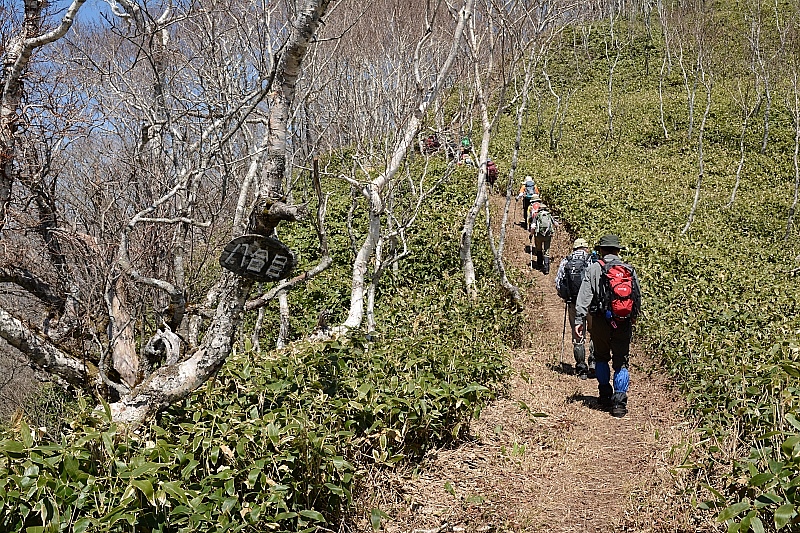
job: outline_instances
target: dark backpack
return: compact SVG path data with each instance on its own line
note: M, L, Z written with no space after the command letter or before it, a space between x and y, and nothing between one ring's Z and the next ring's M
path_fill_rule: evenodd
M555 222L549 211L545 209L539 209L536 213L534 219L534 235L537 237L547 237L553 235L555 227Z
M585 252L579 251L568 255L564 267L564 276L561 280L558 288L558 293L561 298L568 302L575 302L582 283L585 271L589 264L589 254Z
M602 271L600 286L601 295L600 302L606 317L619 321L634 319L638 316L639 287L635 280L633 267L619 260L614 260L608 263L600 259Z

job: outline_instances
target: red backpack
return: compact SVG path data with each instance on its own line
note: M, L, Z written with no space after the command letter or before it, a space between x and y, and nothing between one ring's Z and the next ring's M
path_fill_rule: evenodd
M493 179L497 178L498 174L498 169L494 161L489 161L487 164L487 172L489 179Z
M631 319L635 319L639 311L638 307L639 289L634 277L633 268L629 265L618 260L614 260L608 263L600 259L599 263L602 267L601 286L602 296L601 301L607 317L621 321Z

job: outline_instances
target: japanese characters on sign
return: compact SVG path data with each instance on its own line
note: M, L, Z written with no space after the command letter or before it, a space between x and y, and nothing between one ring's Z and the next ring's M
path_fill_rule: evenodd
M287 278L296 264L295 254L286 246L276 239L255 234L249 234L238 237L226 245L220 257L220 265L225 268L241 276L259 281L276 281Z

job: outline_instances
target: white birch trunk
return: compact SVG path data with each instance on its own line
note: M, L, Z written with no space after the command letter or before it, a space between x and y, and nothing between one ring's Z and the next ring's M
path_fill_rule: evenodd
M799 159L800 153L800 97L798 87L798 71L792 72L792 93L793 101L790 107L792 111L795 134L794 139L793 166L795 175L793 201L790 207L787 220L784 239L788 240L791 233L792 226L798 203L798 199L800 195L800 163Z
M382 272L383 250L384 238L379 238L375 248L375 259L372 280L369 286L367 297L366 308L367 330L374 331L376 327L375 310L375 300L377 289Z
M257 353L261 352L260 338L265 312L264 307L258 308L258 310L256 319L251 336L251 342L253 350Z
M475 225L477 217L487 200L487 189L485 179L485 164L478 170L476 179L477 185L477 190L475 199L468 212L461 232L459 254L464 275L466 293L472 298L477 298L477 291L475 287L476 281L476 276L473 258L472 257L472 244Z
M10 345L24 353L31 362L37 367L52 374L66 382L81 388L97 375L98 369L60 350L41 337L35 334L19 320L0 307L0 337L7 341Z
M230 353L237 329L241 325L245 300L253 283L242 279L231 273L225 272L222 293L214 318L198 350L189 358L176 364L162 366L131 391L130 395L111 405L112 417L114 421L129 424L137 424L173 403L187 396L216 373L225 361Z
M353 265L350 307L346 321L333 331L340 333L360 327L364 318L365 297L367 288L365 278L367 272L381 233L381 215L383 211L382 195L401 166L422 127L423 120L431 104L437 98L443 83L447 77L458 53L466 23L471 18L474 0L467 0L459 13L459 17L454 34L453 43L448 56L437 74L435 81L421 97L416 108L406 124L402 138L395 148L384 172L367 185L362 192L369 202L369 223L367 235L359 250Z
M286 290L282 290L278 294L280 323L279 330L276 342L276 348L280 349L285 347L287 344L290 331L290 311L288 298L288 294Z
M754 110L757 106L750 111L747 100L743 95L742 100L742 107L745 114L741 128L739 143L739 148L740 156L736 171L735 183L731 193L731 197L725 207L729 208L734 204L741 180L741 176L745 160L746 152L745 142L748 125Z
M663 89L665 74L667 63L667 57L665 53L662 64L659 76L659 113L660 121L664 135L664 138L668 140L669 138L669 133L665 123L664 102L664 98Z
M128 310L124 295L124 286L119 278L108 281L109 286L106 293L106 302L109 318L109 340L112 366L117 372L128 389L133 388L139 380L140 374L139 356L136 351L135 323Z
M696 78L694 84L690 84L690 77L684 65L684 56L683 43L679 41L679 52L678 61L684 81L684 85L687 97L688 115L688 120L687 139L691 140L693 134L694 114L694 105L696 90Z
M473 55L473 72L476 94L476 99L479 107L482 125L482 138L477 176L476 175L477 190L475 199L468 212L461 232L459 254L465 281L465 290L468 296L473 299L477 298L476 277L472 252L472 243L475 225L478 214L487 202L488 198L488 191L486 183L486 162L488 155L488 147L491 134L491 124L488 117L488 111L479 65L477 60L479 43L476 37L473 24L471 23L469 44ZM490 74L492 69L491 61L487 69Z
M359 250L353 265L353 273L351 285L351 296L350 309L347 318L343 324L345 330L357 328L361 325L364 317L365 294L366 286L365 279L369 266L369 262L372 257L380 237L381 226L380 213L371 207L369 214L369 223L367 235ZM380 207L380 199L372 199L373 203Z
M611 45L617 50L613 62L609 56L609 46L607 41L605 48L606 58L609 64L609 70L607 88L607 112L608 120L607 141L613 141L614 131L613 93L613 81L615 69L619 61L621 51L615 35L614 26L614 10L612 9L610 15L610 31Z
M712 98L712 88L713 84L712 79L706 82L704 78L703 83L706 89L707 97L706 106L698 133L698 164L699 168L698 177L696 184L693 204L686 223L680 234L685 235L689 230L694 219L699 201L704 173L704 161L703 144L706 121L710 111ZM705 77L706 73L700 73Z
M766 101L764 113L764 134L762 139L761 154L765 154L769 136L769 129L771 109L772 99L772 94L770 86L769 74L767 72L765 67L763 67L763 79L765 94L765 101Z

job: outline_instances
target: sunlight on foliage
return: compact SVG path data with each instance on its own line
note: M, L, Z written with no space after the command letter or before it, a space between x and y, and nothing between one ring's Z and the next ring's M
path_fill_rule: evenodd
M321 343L297 342L281 352L238 351L231 356L218 375L180 405L172 405L153 425L128 433L109 421L108 411L93 411L91 402L83 397L71 426L53 434L41 434L24 421L0 434L0 531L150 531L154 532L271 531L316 531L318 525L339 523L352 509L354 487L364 466L377 464L390 468L399 462L421 457L427 449L462 438L483 406L504 389L508 370L505 353L517 340L521 316L506 309L491 282L481 287L478 302L469 301L463 294L458 257L457 221L469 200L471 177L457 174L462 183L447 183L432 199L413 238L414 256L384 277L376 310L380 330ZM290 295L297 340L315 319L319 310L347 300L349 253L344 227L346 202L332 202L331 231L339 261L329 272ZM282 236L307 262L314 262L312 227L298 227L295 234ZM386 514L375 508L369 518L376 530ZM486 278L491 265L485 257L477 265ZM268 313L265 323L277 323L277 316Z
M615 134L607 136L608 65L603 46L608 27L595 25L576 68L573 50L553 52L554 76L562 76L578 89L572 97L558 151L550 150L544 129L530 116L525 162L541 186L544 197L576 236L595 242L604 233L618 233L628 250L622 255L635 266L643 286L644 315L638 330L638 343L660 355L675 385L685 393L691 415L699 419L703 449L696 449L698 474L712 478L716 496L701 506L720 510L719 521L731 523L729 531L763 531L768 522L778 529L797 526L800 502L795 495L800 482L796 417L800 411L800 278L789 273L796 268L798 232L796 223L786 241L783 235L795 188L791 157L794 132L786 108L774 109L766 154L760 153L764 122L754 121L747 135L744 174L735 203L728 207L739 156L739 111L728 90L738 82L721 71L714 90L712 113L704 136L705 173L697 216L687 236L680 235L691 207L698 170L697 136L687 137L686 96L679 67L667 73L664 107L670 138L665 138L659 118L658 70L651 68L648 76L636 47L645 38L643 27L632 28L615 71ZM543 92L541 103L546 123L553 108L552 97ZM512 137L497 138L510 151Z

